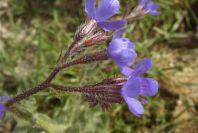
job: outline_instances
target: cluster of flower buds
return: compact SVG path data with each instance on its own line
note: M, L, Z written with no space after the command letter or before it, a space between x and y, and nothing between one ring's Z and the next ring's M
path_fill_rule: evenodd
M120 102L124 100L128 105L130 111L135 115L139 117L145 111L141 103L148 103L143 97L149 96L153 96L157 93L158 89L158 85L157 81L151 78L144 78L140 76L152 68L152 61L146 58L140 61L133 69L129 67L133 64L137 57L137 54L134 49L135 47L134 43L127 38L122 38L121 36L128 28L123 28L126 24L132 20L135 20L149 13L155 16L159 14L157 4L153 3L148 0L140 0L138 5L124 20L108 21L109 18L117 13L119 9L119 5L120 5L118 0L101 0L100 4L98 8L96 8L96 0L86 0L85 7L86 7L86 11L90 19L96 20L98 27L102 28L104 31L108 32L114 30L118 31L113 35L112 40L109 45L107 50L107 54L109 58L110 58L117 64L120 69L122 74L125 75L125 79L118 88L119 95L113 96L115 95L108 96L99 94L101 96L93 95L86 95L88 101L94 105L97 103L103 106L107 106L111 101L110 99L113 97L118 100L120 97ZM107 92L104 94L108 94L109 90L112 90L111 87L104 90ZM111 85L117 84L115 81Z
M122 96L120 95L122 86L124 85L127 80L127 78L125 77L117 77L113 78L109 78L105 79L101 82L97 84L80 87L71 87L59 85L56 85L54 84L50 86L59 91L72 92L84 93L86 101L88 101L92 107L93 106L99 105L104 109L105 109L109 108L111 104L118 103L122 103L124 100Z
M141 103L148 103L143 97L149 96L153 96L157 93L158 89L158 85L155 79L149 78L144 78L140 76L152 68L152 61L146 58L140 61L133 69L129 67L133 64L137 57L137 54L134 49L136 45L128 39L120 36L128 29L126 28L121 28L127 25L127 21L135 20L149 13L153 15L157 15L159 14L157 10L158 8L157 4L153 3L148 0L140 0L138 5L126 18L122 20L110 21L108 19L117 13L119 10L120 5L118 0L101 0L101 1L98 7L96 7L96 0L85 0L85 10L89 18L88 23L83 24L79 29L76 35L76 37L81 39L85 38L83 42L78 48L83 48L88 47L102 43L110 38L109 33L114 30L117 30L113 36L111 41L107 49L102 52L90 55L89 58L84 58L84 61L81 58L81 62L88 62L92 61L94 58L99 56L100 58L96 58L95 61L109 58L113 60L118 66L125 77L123 78L114 78L106 79L100 83L92 86L87 86L78 88L72 87L66 87L58 85L51 86L57 90L72 92L77 92L84 93L88 102L94 106L98 104L105 108L106 108L113 103L120 103L124 101L127 103L130 110L133 114L139 117L145 111ZM98 27L101 30L96 30Z
M26 98L40 91L50 87L54 88L56 90L68 92L74 92L83 93L86 99L92 106L99 105L105 108L114 103L119 103L126 102L130 110L135 116L139 117L144 113L144 109L141 103L148 103L144 98L148 96L155 96L158 90L158 85L157 81L151 78L145 78L140 75L145 73L152 68L152 60L147 58L143 59L132 68L131 66L137 58L137 54L134 49L135 48L135 44L127 38L121 37L123 33L127 30L127 23L131 22L138 19L147 14L158 15L158 5L148 0L140 0L138 6L125 18L121 20L116 20L114 21L108 20L113 16L119 11L120 5L119 0L101 0L97 7L96 0L85 0L85 12L87 13L88 19L86 22L79 27L75 35L73 42L63 56L60 57L60 61L57 66L52 72L46 80L37 86L12 98L8 97L0 97L0 102L8 101L5 105L0 103L0 117L1 119L4 115L6 108L17 102ZM51 82L58 73L63 69L69 67L73 65L83 64L87 64L96 61L101 61L111 59L116 63L124 77L108 78L97 84L80 87L70 87L61 85L51 84ZM97 46L102 43L110 39L112 31L116 31L113 36L108 48L100 51L94 50L94 52L83 55L79 54L82 51L92 46ZM81 56L79 59L79 55Z

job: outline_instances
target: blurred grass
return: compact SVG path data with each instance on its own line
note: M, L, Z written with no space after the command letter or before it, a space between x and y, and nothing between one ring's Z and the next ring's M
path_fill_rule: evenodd
M160 6L161 15L157 17L147 16L141 21L132 24L127 32L124 36L129 38L136 43L136 49L139 55L138 59L145 57L153 57L155 67L147 74L159 80L160 84L160 93L155 97L149 99L150 104L145 106L145 114L140 118L134 117L128 110L127 105L115 105L107 112L102 111L99 107L95 108L90 108L80 95L59 93L52 91L42 92L18 104L12 111L14 113L7 113L6 117L1 123L1 129L5 131L13 130L18 133L32 133L45 131L54 133L71 132L80 132L84 133L101 132L107 133L111 132L120 133L147 132L196 132L197 117L191 117L197 115L197 105L198 101L192 100L187 100L179 89L175 91L169 90L174 88L169 80L172 75L168 75L166 65L166 60L162 60L163 54L167 55L171 54L170 58L168 55L167 60L173 60L176 55L177 50L180 58L185 52L190 52L189 54L194 56L192 49L197 51L197 23L198 25L197 10L198 2L195 0L185 0L181 1L177 0L155 0ZM84 19L85 15L83 11L83 2L79 0L74 1L64 0L0 0L1 5L0 15L1 19L0 32L0 92L1 95L15 95L37 84L44 79L54 66L59 55L71 42L76 29ZM119 69L111 62L104 62L81 66L77 66L66 70L57 77L54 82L63 84L78 85L89 84L97 82L109 76L119 73ZM126 10L127 0L122 0L122 10L120 14ZM180 68L174 69L172 73L183 72L184 66ZM183 114L190 111L191 116L183 120ZM183 100L182 109L177 110L179 100ZM179 126L186 122L190 125L185 128ZM137 1L132 0L133 8L137 3ZM174 60L174 64L180 64L179 60ZM9 128L10 124L13 129ZM115 17L121 17L120 15Z

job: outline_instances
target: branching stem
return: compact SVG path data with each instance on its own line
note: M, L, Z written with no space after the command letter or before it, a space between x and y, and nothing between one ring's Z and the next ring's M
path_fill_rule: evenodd
M60 71L71 66L79 64L85 64L90 63L96 61L100 61L109 59L108 58L106 51L107 50L105 50L97 52L88 54L80 58L70 62L69 63L61 64L54 68L53 70L45 80L40 84L20 94L16 96L11 100L6 103L7 108L15 103L27 98L32 95L40 91L47 89L50 85L51 82L56 76Z

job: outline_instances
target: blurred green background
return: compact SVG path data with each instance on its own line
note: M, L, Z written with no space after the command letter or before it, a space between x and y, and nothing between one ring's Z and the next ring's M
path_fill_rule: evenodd
M144 57L151 57L154 61L154 67L148 74L148 76L155 78L159 81L160 86L158 95L148 99L151 104L145 105L145 114L138 119L129 112L126 104L118 105L113 105L109 111L103 111L100 107L92 108L86 103L81 95L65 93L58 93L52 90L41 92L15 105L14 109L7 113L5 118L0 123L0 133L43 133L47 132L52 133L142 133L198 133L198 42L198 0L155 0L160 6L160 15L156 17L148 15L143 19L130 25L128 30L124 35L135 42L139 60ZM72 41L76 29L85 19L84 6L83 1L79 0L0 0L0 95L9 95L13 96L22 92L44 80L55 65L56 61L59 56L61 51L65 50ZM63 71L53 82L68 85L75 85L94 84L109 76L119 75L119 70L113 62L109 61L105 62L73 67ZM123 13L125 13L128 0L120 0L122 5L121 12L114 18L121 18ZM137 0L131 0L133 9L137 4Z

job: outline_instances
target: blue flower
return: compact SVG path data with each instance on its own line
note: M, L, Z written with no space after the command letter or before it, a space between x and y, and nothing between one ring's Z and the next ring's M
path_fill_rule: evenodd
M102 29L106 31L115 30L121 27L126 24L126 20L109 21L108 19L114 15L119 11L120 5L119 1L117 0L101 0L100 4L97 9L96 6L96 0L86 0L85 3L85 10L90 19L93 19L97 21L98 22L98 26L102 28Z
M1 104L0 105L0 119L2 119L4 115L5 111L5 106Z
M0 119L2 119L5 113L6 109L5 105L1 104L3 102L11 100L13 98L6 96L0 96Z
M108 48L108 56L118 65L121 70L123 74L127 75L131 74L131 69L128 67L133 63L137 56L137 55L133 48L134 48L134 44L130 40L126 38L122 38L120 37L122 34L126 29L122 29L115 33L115 34Z
M139 7L146 13L147 13L151 14L155 16L159 15L158 8L159 8L157 4L153 2L150 2L150 0L139 0Z
M139 98L140 100L144 95L145 97L150 96L155 96L158 91L158 84L156 80L151 78L144 78L140 76L145 73L152 68L152 61L149 59L145 58L136 65L131 71L131 73L129 79L124 85L121 90L121 93L124 99L128 105L129 109L132 113L138 117L139 117L144 113L144 109L140 101L136 100Z

